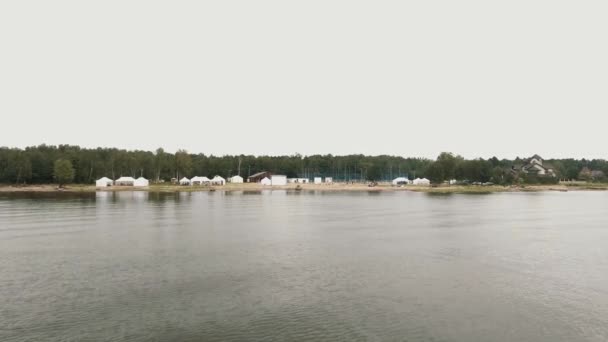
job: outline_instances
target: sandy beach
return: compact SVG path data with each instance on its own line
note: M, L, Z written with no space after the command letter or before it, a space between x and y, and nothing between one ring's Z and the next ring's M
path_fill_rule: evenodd
M299 189L296 184L290 184L286 186L263 186L258 183L229 184L229 183L223 186L188 186L157 184L146 187L115 186L102 188L97 188L93 185L72 184L60 189L55 184L23 185L0 185L0 193L29 192L85 192L108 191L137 191L160 192L174 192L179 191L183 192L210 191L260 191L264 190L317 191L406 191L436 193L482 193L505 192L563 191L608 190L608 184L573 184L506 186L493 185L489 186L460 185L424 186L393 186L388 183L381 183L373 187L363 183L344 183L322 184L300 184Z

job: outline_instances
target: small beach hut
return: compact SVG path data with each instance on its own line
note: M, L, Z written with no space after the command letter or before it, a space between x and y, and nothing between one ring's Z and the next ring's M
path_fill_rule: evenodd
M322 181L323 183L322 177L314 177L314 184L322 184Z
M115 181L114 184L117 186L133 186L135 181L136 180L132 177L121 177Z
M214 185L221 185L221 186L225 185L226 181L224 178L218 175L217 175L212 179L211 180L211 184Z
M149 186L149 181L143 177L138 177L134 182L134 186L139 187L145 187Z
M185 177L183 177L179 182L180 185L191 185L191 183L190 179L189 179Z
M287 185L287 177L284 175L272 175L271 178L271 185L274 186L282 186Z
M244 181L243 177L242 177L238 175L231 177L230 180L231 183L243 183Z
M392 184L393 186L404 185L410 184L410 182L408 178L404 177L396 177L392 182Z
M112 180L106 177L99 178L101 179L96 180L96 187L107 187L112 186L113 182Z
M272 181L268 177L264 177L260 182L260 184L265 186L270 185L272 185Z

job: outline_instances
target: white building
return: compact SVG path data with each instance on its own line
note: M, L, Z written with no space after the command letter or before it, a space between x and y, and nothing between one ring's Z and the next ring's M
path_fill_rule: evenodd
M274 186L282 186L287 185L287 177L284 175L272 175L271 178L271 185Z
M133 185L137 187L145 187L149 186L149 181L143 177L140 177L135 180Z
M322 184L322 177L314 177L314 184Z
M191 185L191 183L190 179L189 179L185 177L183 177L179 182L180 185Z
M325 183L331 183L329 184L333 183L333 178L331 177L326 177L325 179Z
M230 180L231 183L243 183L244 181L243 177L242 177L238 175L231 177Z
M114 184L117 186L133 186L135 181L136 180L132 177L121 177L115 181Z
M214 185L221 185L221 186L225 185L226 181L224 178L218 175L217 175L212 179L211 180L211 184Z
M113 185L113 181L110 179L106 177L99 178L101 179L96 180L96 187L108 187Z
M408 178L404 177L397 177L392 181L392 185L394 186L401 185L411 184L411 182Z
M413 185L427 186L430 185L430 181L428 179L424 178L420 179L421 178L417 178L413 181Z
M265 186L272 185L271 179L267 178L269 177L264 177L260 182L260 184Z

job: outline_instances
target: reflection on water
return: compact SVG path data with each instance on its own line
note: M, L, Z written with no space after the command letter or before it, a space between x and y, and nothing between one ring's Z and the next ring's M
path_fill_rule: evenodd
M0 194L0 341L216 341L317 340L496 341L608 341L608 192L464 194L437 195L403 192L260 191L232 192L131 192Z

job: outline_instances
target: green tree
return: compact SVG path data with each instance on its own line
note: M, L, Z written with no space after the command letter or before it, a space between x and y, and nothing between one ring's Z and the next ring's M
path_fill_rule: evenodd
M57 159L54 164L54 177L56 181L61 188L64 184L71 182L74 178L75 171L70 161L65 159Z
M446 179L443 167L440 163L436 161L429 165L429 166L426 171L426 175L430 181L434 184L440 184Z
M367 169L366 175L366 179L369 181L378 181L381 177L381 172L380 167L376 165L373 165Z
M176 152L175 157L175 161L176 169L177 173L176 178L180 178L180 174L183 176L190 175L192 171L192 159L186 150L181 150L181 149Z

